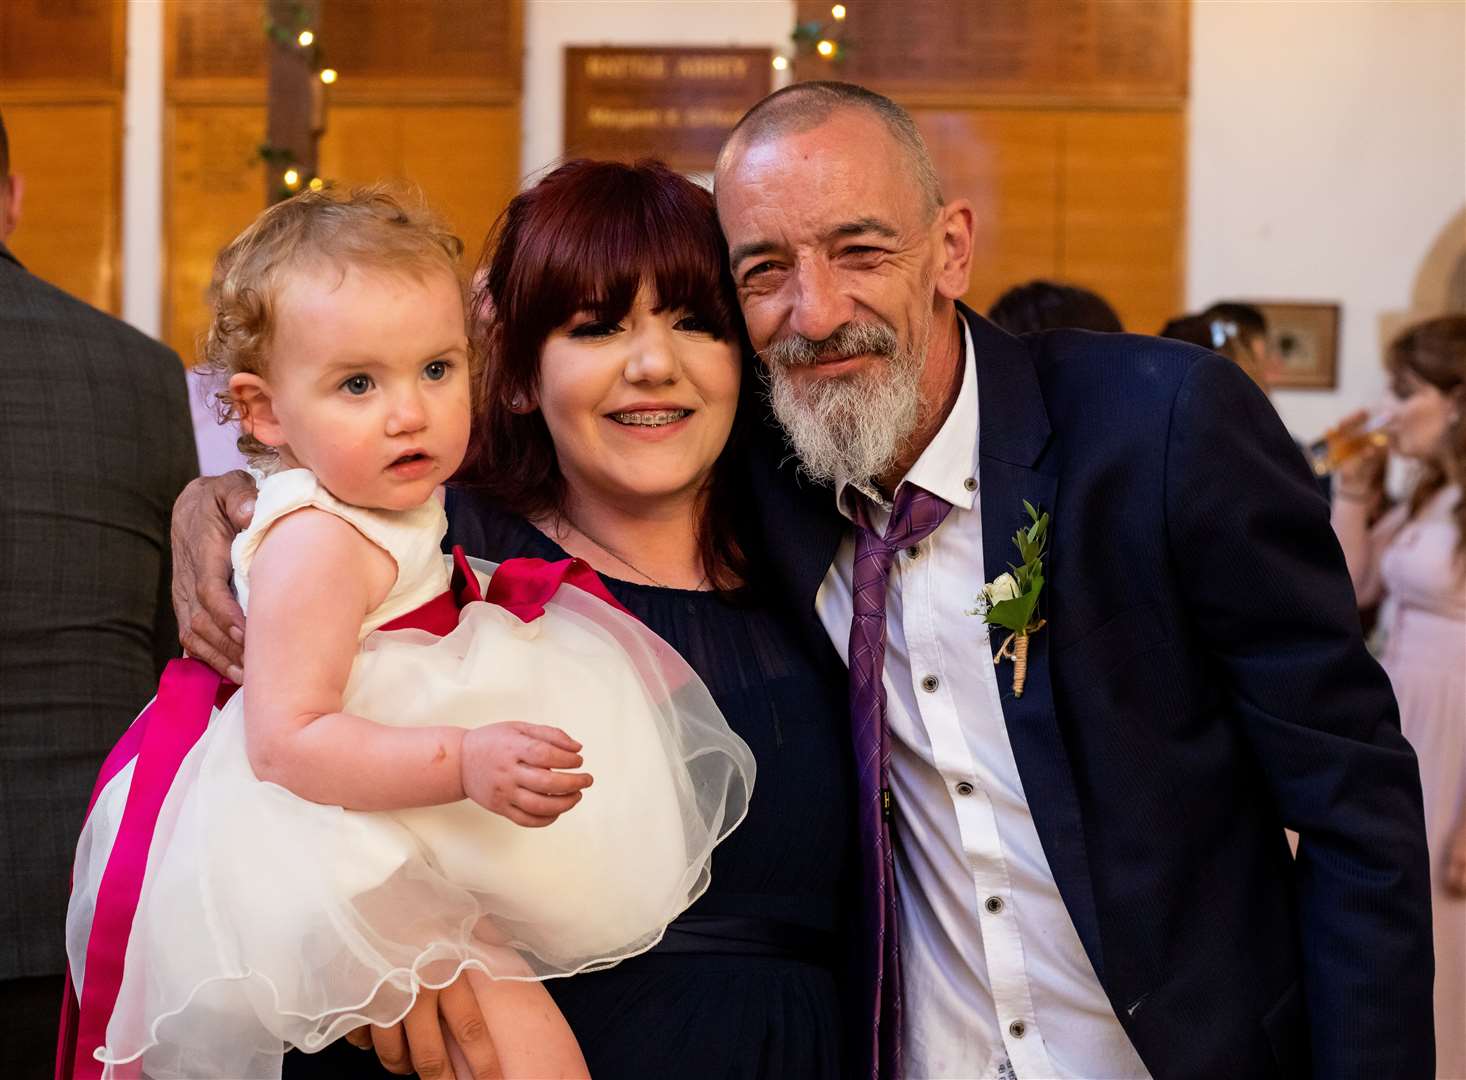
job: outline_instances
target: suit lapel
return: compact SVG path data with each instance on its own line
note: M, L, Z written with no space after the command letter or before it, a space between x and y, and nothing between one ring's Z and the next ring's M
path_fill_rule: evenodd
M1028 522L1023 501L1052 513L1050 536L1067 526L1057 514L1058 478L1046 468L1042 453L1052 435L1036 372L1024 344L961 306L972 333L979 390L979 496L982 521L985 578L992 580L1018 558L1012 536ZM1026 687L1021 699L1012 694L1013 663L1005 659L996 667L1004 718L1030 810L1054 879L1097 974L1103 976L1098 921L1077 794L1052 695L1049 643L1053 634L1046 628L1030 638ZM1045 562L1046 594L1040 601L1041 612L1048 611L1054 582L1062 569L1055 560L1056 544L1051 540ZM994 626L990 635L992 656L996 655L1008 633Z
M821 657L834 649L814 610L817 593L834 559L847 524L836 509L832 491L801 476L775 419L767 414L751 437L747 457L750 478L775 596L798 616L801 629Z

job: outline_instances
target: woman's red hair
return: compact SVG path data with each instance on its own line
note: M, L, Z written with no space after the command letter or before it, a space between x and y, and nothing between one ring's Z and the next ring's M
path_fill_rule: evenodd
M729 463L752 409L748 400L755 381L748 364L748 350L711 193L657 161L623 163L574 159L513 199L490 235L477 269L472 303L474 345L482 358L476 399L482 406L467 460L457 479L481 490L515 512L533 519L562 510L566 487L547 426L539 412L512 412L514 399L533 402L539 382L541 352L546 338L578 312L591 311L601 320L618 322L626 316L644 282L654 290L658 308L696 313L719 338L737 345L745 361L743 388L732 434L714 467L705 493L698 538L704 565L714 586L726 588L747 577L746 545L739 542L736 509L741 500L742 474Z

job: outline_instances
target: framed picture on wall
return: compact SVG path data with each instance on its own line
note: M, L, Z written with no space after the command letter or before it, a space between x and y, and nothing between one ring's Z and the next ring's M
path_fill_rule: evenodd
M1337 360L1340 308L1336 303L1314 302L1280 302L1250 301L1261 310L1268 323L1270 344L1276 366L1269 383L1275 388L1294 389L1334 389L1337 384Z

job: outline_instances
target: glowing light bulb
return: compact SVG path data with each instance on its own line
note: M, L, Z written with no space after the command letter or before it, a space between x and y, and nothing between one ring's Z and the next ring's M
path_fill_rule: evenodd
M789 65L789 61L787 57L780 55L774 57L772 61L773 68L778 71L783 71L788 69Z
M822 40L817 43L816 49L820 56L829 59L836 53L836 46L831 40Z
M301 31L297 39L299 45L303 48L311 46L315 40L313 32L308 29Z
M286 187L293 191L300 186L300 172L294 169L285 169L285 175L279 178L284 181Z
M841 4L835 4L831 10L832 17L836 20L843 20L847 14L845 5Z
M330 85L336 82L338 78L338 74L336 70L328 67L321 70L319 74L320 80L325 84Z
M309 182L308 186L311 191L319 192L324 189L325 183L321 177L313 177Z

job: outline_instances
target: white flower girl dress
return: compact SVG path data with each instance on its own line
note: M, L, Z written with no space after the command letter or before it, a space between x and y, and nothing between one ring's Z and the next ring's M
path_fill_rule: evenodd
M247 610L251 559L267 528L286 514L311 505L339 515L396 559L399 577L384 603L368 617L344 697L344 711L390 725L476 725L515 720L559 726L583 744L584 768L596 778L580 803L546 828L523 828L470 802L389 812L359 812L311 802L254 776L246 754L242 690L217 709L178 769L157 814L104 1045L76 1050L103 1063L103 1074L182 1078L278 1076L285 1048L318 1049L364 1023L392 1024L406 1014L420 986L444 986L470 965L498 978L541 979L608 965L648 948L708 884L711 851L743 818L755 775L752 753L727 725L702 683L675 651L607 599L553 580L568 565L511 559L493 573L551 581L538 619L490 602L467 603L449 633L387 628L446 593L451 565L438 549L447 523L436 500L404 513L362 509L336 501L308 470L295 468L263 479L252 524L233 548L236 591ZM122 824L134 767L130 763L101 788L79 842L67 931L72 980L85 1004L89 941L101 883Z

